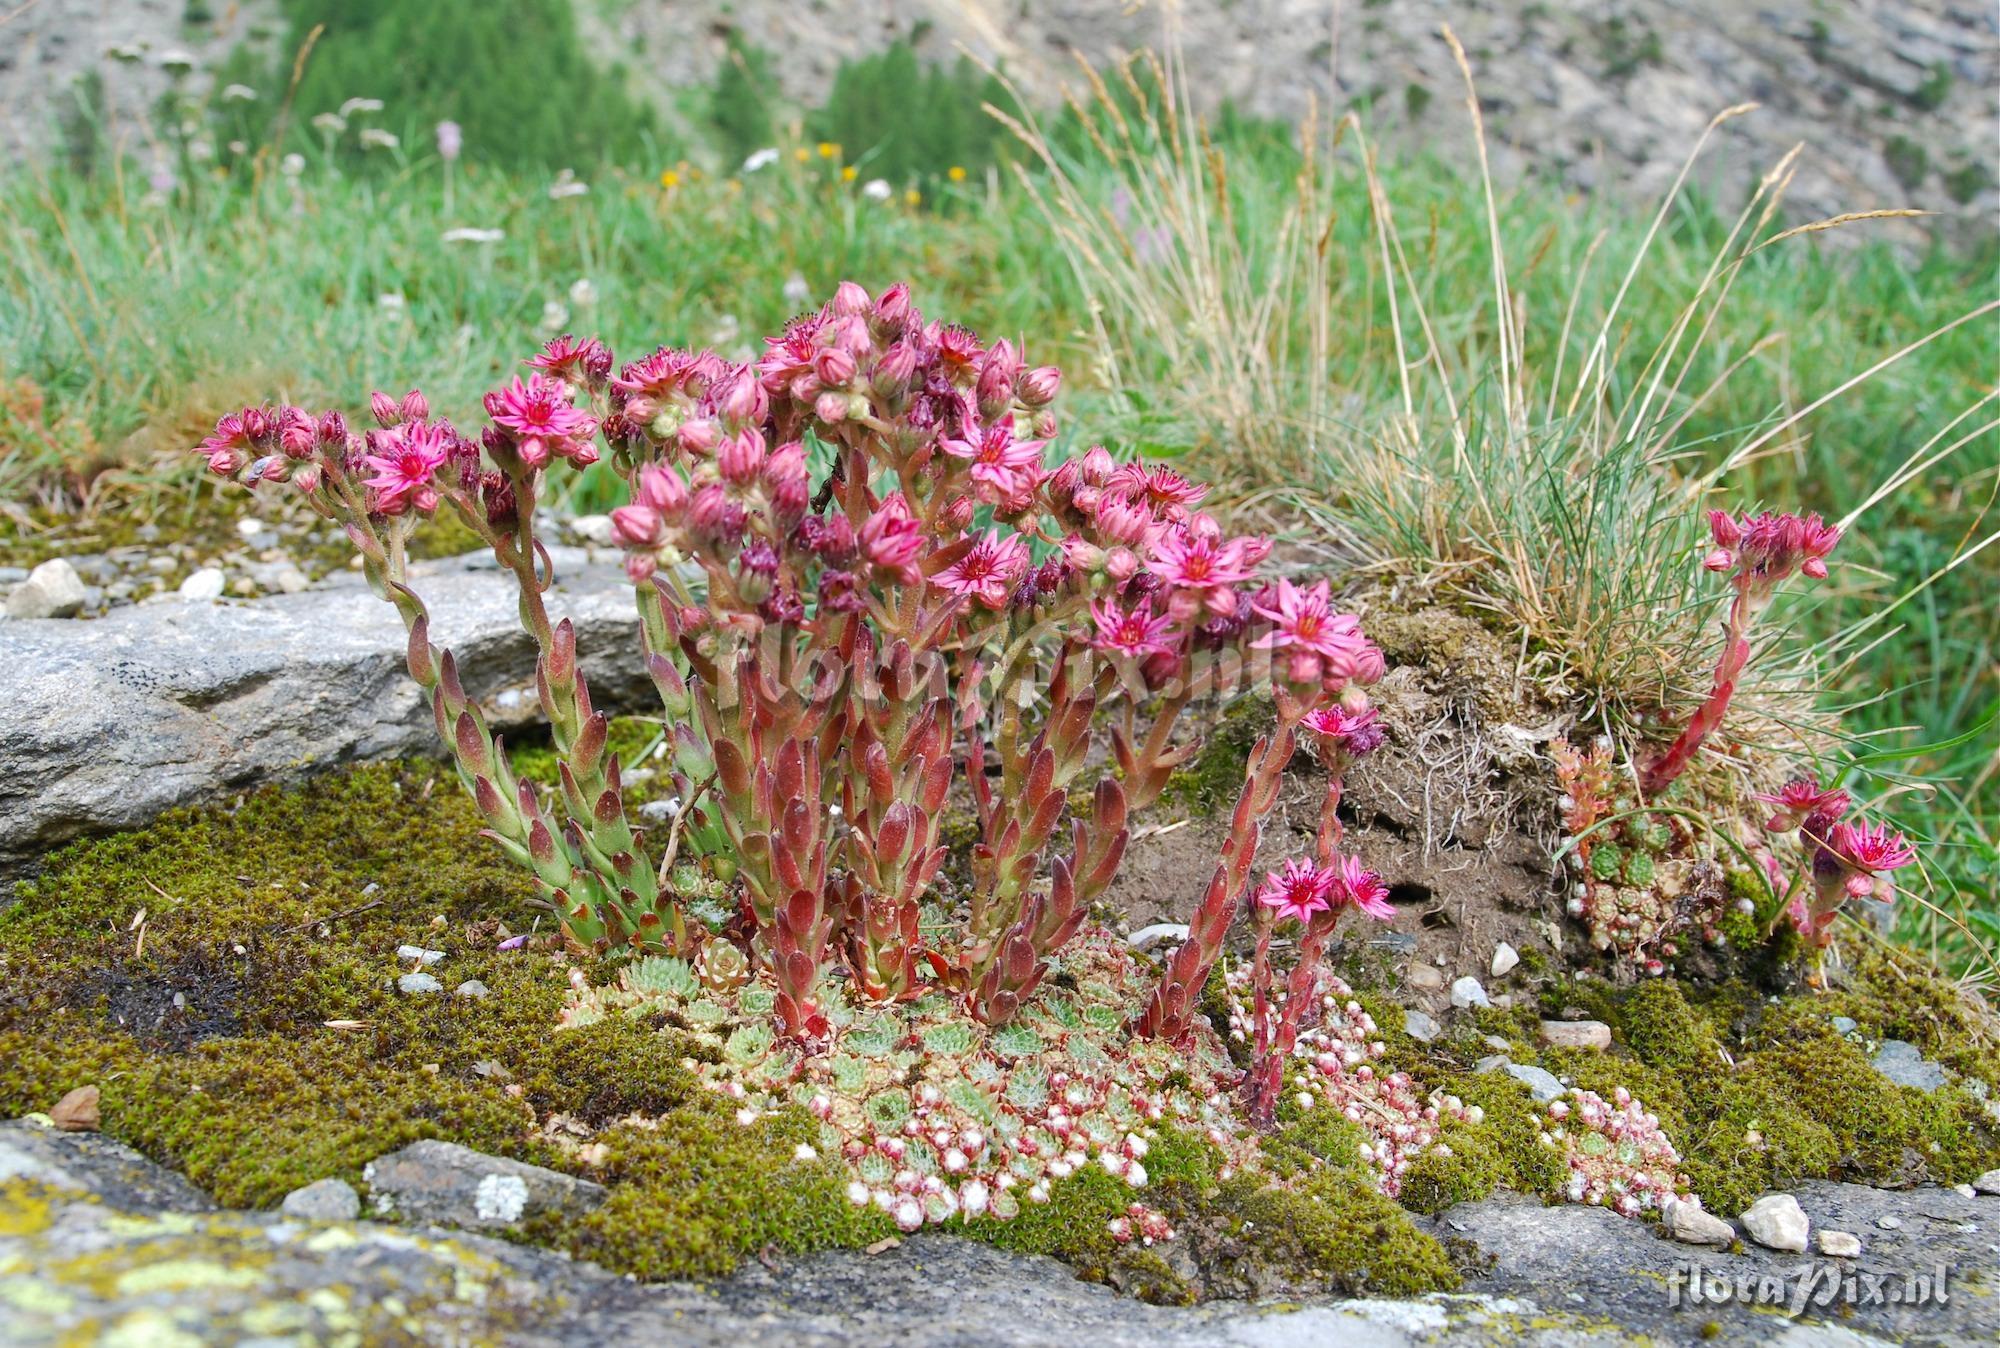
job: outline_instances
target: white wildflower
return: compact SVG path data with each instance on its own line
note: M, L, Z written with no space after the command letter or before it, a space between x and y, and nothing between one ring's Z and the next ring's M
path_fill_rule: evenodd
M779 151L775 148L768 147L759 150L748 156L743 163L741 173L748 174L757 172L776 162L779 157Z
M877 178L869 181L862 188L863 195L874 201L885 202L891 198L893 191L889 183L885 179Z
M441 237L443 242L448 244L467 243L493 243L501 241L505 236L505 230L497 228L456 227L445 231Z
M238 83L233 83L226 86L222 91L220 96L223 102L246 102L255 101L258 97L257 91L249 86Z
M568 295L571 304L579 308L586 308L596 303L598 296L593 283L587 277L578 279L569 287Z
M380 99L362 97L353 97L344 101L338 113L344 118L350 118L360 113L375 113L383 110L384 104Z

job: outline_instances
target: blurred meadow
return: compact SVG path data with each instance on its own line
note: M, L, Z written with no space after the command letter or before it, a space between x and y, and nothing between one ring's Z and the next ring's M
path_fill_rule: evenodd
M0 550L11 563L51 555L81 520L187 527L217 501L189 448L223 411L267 398L359 409L371 389L422 387L442 414L476 423L480 396L556 332L595 333L626 359L660 344L711 346L734 358L848 277L873 290L906 278L925 311L1013 337L1065 370L1066 434L1131 456L1192 456L1254 509L1381 580L1465 605L1520 633L1523 673L1571 692L1590 724L1628 733L1705 692L1720 589L1699 573L1704 508L1809 508L1850 524L1831 585L1787 611L1783 649L1740 731L1808 745L1926 845L1922 901L1901 905L1898 937L1964 968L2000 933L2000 614L1994 504L2000 485L1998 247L1915 252L1871 240L1866 218L1823 228L1785 208L1781 163L1747 204L1681 192L1658 204L1573 199L1533 181L1487 186L1479 162L1373 161L1364 110L1287 127L1190 106L1180 72L1160 62L1076 75L1073 107L1029 109L997 71L923 67L901 46L847 68L822 106L787 101L771 54L742 46L663 110L634 98L621 71L592 76L566 3L424 5L286 0L283 40L180 85L144 117L114 116L79 85L54 159L0 179ZM501 33L522 22L544 35L532 81ZM615 480L585 475L571 508L603 510Z

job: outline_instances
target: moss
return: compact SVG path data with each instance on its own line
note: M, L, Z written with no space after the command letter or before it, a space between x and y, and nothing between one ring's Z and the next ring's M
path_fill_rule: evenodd
M1415 1295L1454 1288L1458 1278L1441 1244L1416 1228L1403 1208L1380 1192L1370 1171L1330 1167L1297 1179L1284 1190L1262 1185L1242 1176L1225 1183L1218 1204L1236 1235L1254 1234L1260 1259L1276 1269L1288 1271L1290 1280L1345 1294Z
M765 1249L788 1252L865 1244L895 1232L894 1224L881 1211L853 1206L844 1195L844 1178L829 1159L774 1165L772 1160L817 1137L817 1124L802 1110L786 1110L743 1127L723 1103L711 1096L646 1122L613 1127L599 1136L608 1153L598 1177L611 1186L610 1196L600 1208L545 1234L612 1269L648 1279L695 1278L726 1274L744 1254Z
M1164 804L1183 808L1197 814L1206 814L1233 802L1241 789L1250 751L1271 725L1273 712L1268 698L1246 697L1228 706L1207 733L1193 758L1170 776L1161 796Z
M1656 978L1640 985L1626 1001L1619 1017L1622 1041L1647 1065L1679 1073L1706 1073L1725 1063L1721 1042L1712 1024L1689 1004L1678 982Z

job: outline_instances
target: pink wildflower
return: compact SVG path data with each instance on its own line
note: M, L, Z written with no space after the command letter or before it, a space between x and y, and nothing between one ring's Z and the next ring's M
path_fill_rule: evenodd
M940 445L947 454L970 461L970 476L981 487L980 498L990 502L1015 500L1032 490L1039 479L1039 466L1045 441L1014 440L1014 419L1007 415L987 426L977 439L946 439Z
M1172 621L1167 615L1156 613L1150 603L1143 601L1128 612L1114 600L1106 599L1092 604L1091 611L1096 627L1095 648L1108 653L1135 658L1174 654L1175 644L1171 637Z
M1837 819L1848 807L1850 799L1846 792L1836 789L1822 789L1815 776L1808 774L1789 779L1778 793L1772 794L1758 793L1753 798L1774 807L1774 814L1765 826L1768 831L1776 833L1789 832L1800 827L1809 818L1816 815Z
M1339 860L1337 877L1332 878L1331 890L1333 902L1349 904L1371 917L1380 920L1393 920L1396 911L1389 900L1389 889L1378 873L1364 867L1357 856L1346 856Z
M436 508L438 497L431 478L448 459L456 437L447 425L416 422L405 423L375 435L372 450L363 461L375 473L363 483L374 492L374 508L384 514L400 514L412 505L426 515Z
M905 499L899 492L886 497L863 524L859 536L860 549L872 565L902 584L914 584L919 577L918 560L925 548L922 528L913 516Z
M1825 842L1826 850L1848 875L1846 887L1849 894L1861 898L1872 890L1874 876L1905 867L1915 861L1915 850L1901 833L1886 825L1872 826L1866 824L1840 823L1833 826Z
M1305 729L1319 738L1326 747L1348 758L1358 758L1371 752L1382 744L1386 737L1379 723L1379 713L1371 705L1352 711L1337 702L1307 715L1302 722Z
M528 365L576 388L602 386L613 362L612 351L596 338L578 339L566 333L549 341L542 352L529 359Z
M1119 466L1105 482L1105 491L1144 501L1169 519L1184 518L1188 507L1202 500L1210 489L1205 485L1193 483L1169 466L1157 465L1149 469L1139 462Z
M1294 858L1287 860L1281 870L1269 872L1255 897L1257 904L1273 911L1277 920L1294 919L1304 924L1330 907L1330 896L1336 877L1332 871L1322 870L1311 862Z
M1746 583L1767 590L1797 571L1817 580L1828 575L1825 559L1841 539L1840 527L1826 524L1817 513L1804 516L1767 511L1755 516L1734 517L1721 510L1710 512L1710 529L1716 548L1704 560L1704 566L1713 571L1738 570Z
M956 594L973 596L989 609L999 610L1007 604L1013 585L1026 570L1029 559L1026 544L1018 534L1001 535L996 529L990 531L954 563L933 578L933 583Z
M1154 542L1149 569L1162 582L1185 595L1190 609L1205 604L1218 615L1229 616L1236 610L1236 585L1254 577L1253 540L1237 539L1226 542L1213 535L1182 529L1163 532Z
M537 372L530 375L525 383L517 376L505 388L486 394L485 406L496 424L511 433L523 462L537 468L553 455L568 458L581 458L583 451L590 450L589 439L596 431L594 420L573 405L570 388ZM594 451L588 456L594 462Z

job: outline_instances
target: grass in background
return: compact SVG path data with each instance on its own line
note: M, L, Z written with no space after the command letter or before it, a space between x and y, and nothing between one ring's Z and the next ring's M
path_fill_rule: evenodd
M552 195L550 173L440 162L421 144L357 171L350 153L313 148L294 175L271 145L162 193L112 155L91 179L63 169L14 174L0 192L0 502L155 513L166 526L209 488L185 451L224 409L269 396L356 408L370 388L423 385L441 413L475 422L479 397L554 328L601 334L626 359L660 342L708 344L735 356L841 278L913 281L924 309L1015 336L1068 371L1071 426L1132 453L1203 455L1253 495L1276 481L1305 496L1370 559L1453 584L1532 629L1542 670L1628 721L1699 692L1711 626L1692 558L1695 492L1717 465L1850 376L1958 318L1992 285L1992 259L1932 254L1913 262L1880 245L1833 251L1809 235L1743 254L1735 216L1680 196L1659 220L1562 200L1530 183L1487 208L1473 167L1411 160L1369 171L1355 127L1310 127L1305 156L1266 125L1222 118L1203 129L1172 105L1173 81L1144 72L1049 123L1043 162L992 186L930 164L919 203L867 197L869 143L789 144L761 171L707 178L676 159L583 173L581 195ZM1896 791L1900 823L1927 838L1943 905L1977 923L2000 884L1995 736L1976 733L1998 704L1994 549L1955 564L1992 531L1988 507L2000 483L2000 440L1974 402L1994 388L1997 325L1989 318L1956 327L1763 443L1729 471L1717 505L1766 500L1846 515L1939 431L1938 459L1864 513L1842 551L1842 586L1795 623L1821 641L1886 611L1839 656L1796 647L1851 702L1844 723L1885 752L1942 742L1910 760L1859 756L1876 789ZM1706 298L1680 347L1696 353L1674 393L1613 421L1644 389L1648 361L1697 294ZM1905 939L1946 942L1955 929L1911 907ZM1717 257L1728 266L1727 310L1708 323ZM1505 305L1495 305L1495 241L1509 268ZM464 230L500 232L488 241L447 241ZM1568 405L1586 361L1588 397Z
M1017 177L1060 241L1088 304L1098 365L1132 395L1121 412L1141 437L1163 425L1232 463L1240 479L1292 499L1375 567L1492 612L1523 640L1523 666L1627 742L1660 737L1705 695L1719 593L1699 568L1705 508L1758 503L1817 509L1851 524L1839 588L1802 611L1758 667L1762 696L1738 699L1731 728L1748 742L1839 758L1897 801L1942 882L1944 912L1909 904L1906 934L1966 955L1980 937L1960 914L1990 909L1995 831L1995 607L1992 515L2000 442L1993 400L2000 301L1990 301L1991 259L1930 258L1915 270L1880 248L1825 259L1814 235L1867 220L1844 218L1785 229L1781 201L1796 160L1775 165L1740 214L1726 218L1673 192L1654 218L1579 211L1527 189L1498 202L1483 173L1455 178L1380 167L1352 118L1322 135L1309 123L1290 157L1220 141L1189 108L1188 85L1171 45L1165 62L1146 56L1076 99L1053 130L1031 116L1012 122L1036 165Z

